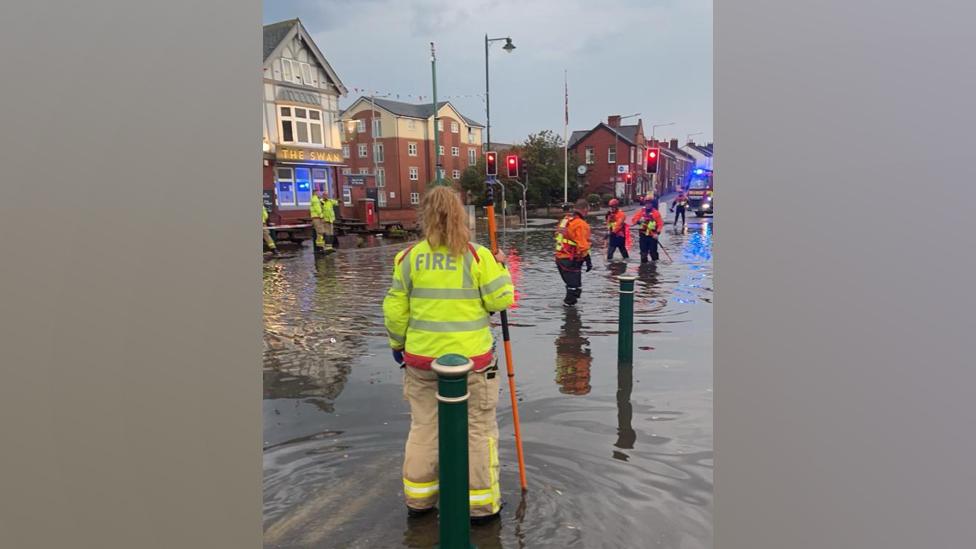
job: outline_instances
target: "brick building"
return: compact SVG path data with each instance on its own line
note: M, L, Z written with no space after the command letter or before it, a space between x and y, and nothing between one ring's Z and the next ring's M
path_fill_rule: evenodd
M641 119L635 125L621 125L621 116L612 114L605 123L601 122L590 130L573 131L567 147L574 152L580 164L577 168L577 175L583 182L583 193L612 194L617 197L633 198L645 192L650 187L650 176L645 172L644 157L647 146Z
M677 138L669 141L651 141L647 146L659 148L661 155L659 159L657 173L654 179L656 194L661 195L683 189L688 183L691 172L695 165L695 159L680 149Z
M463 115L449 102L439 102L436 122L440 148L439 154L435 156L434 139L435 118L432 104L413 104L378 98L360 97L341 114L343 132L342 155L347 166L342 169L341 212L344 217L354 217L357 203L365 199L375 199L381 221L401 221L412 223L416 218L416 207L429 182L435 179L434 170L439 158L443 179L458 183L465 168L476 164L482 153L482 135L483 125Z

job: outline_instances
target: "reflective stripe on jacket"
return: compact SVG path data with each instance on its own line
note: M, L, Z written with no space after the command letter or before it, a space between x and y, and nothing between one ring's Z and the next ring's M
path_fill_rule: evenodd
M579 260L585 257L589 254L590 246L590 229L589 225L578 213L574 213L572 217L564 218L565 226L561 228L557 228L556 239L556 251L555 255L556 259L570 259Z
M640 234L649 236L659 234L663 227L663 220L658 210L652 209L650 213L643 209L637 212L631 219L631 223L635 224L639 223Z
M471 359L477 369L487 366L492 360L494 343L490 328L490 313L507 309L514 301L514 287L508 270L497 262L487 248L471 243L463 255L452 257L444 246L433 248L424 240L396 254L391 286L383 302L384 320L390 345L394 349L403 349L406 365L422 369L430 369L430 363L439 356L450 353L461 354Z
M607 217L607 228L609 233L620 235L625 234L626 226L626 214L622 211L618 209L616 212L608 212Z

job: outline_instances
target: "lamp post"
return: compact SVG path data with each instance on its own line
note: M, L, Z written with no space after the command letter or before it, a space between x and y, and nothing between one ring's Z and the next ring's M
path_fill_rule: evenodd
M615 157L614 164L616 172L614 176L614 184L616 183L617 177L619 173L619 168L616 167L619 165L618 142L619 133L618 128L614 128L614 138L615 136L614 149ZM636 113L634 114L620 117L619 119L622 123L623 120L640 116L641 113Z
M705 132L695 132L697 133L693 133L687 134L686 139L686 144L691 142L691 137L699 135L701 135Z
M652 143L656 144L655 132L657 127L663 127L670 126L675 124L675 122L670 122L666 123L652 125ZM657 172L651 175L651 186L656 190L656 180Z
M436 59L434 43L430 42L431 54L432 79L433 87L433 122L435 166L435 184L440 186L441 180L441 164L439 146L438 113L437 102L436 79Z
M490 43L498 41L506 41L502 49L508 53L510 53L516 48L512 42L511 37L489 38L487 34L485 36L485 64L486 86L486 92L485 96L486 106L486 151L490 150L490 112L489 79L489 65L488 61L489 47Z

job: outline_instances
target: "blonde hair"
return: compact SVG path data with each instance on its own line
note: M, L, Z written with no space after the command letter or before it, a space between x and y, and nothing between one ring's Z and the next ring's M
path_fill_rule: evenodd
M452 255L461 255L466 251L470 238L470 233L467 223L466 214L458 194L451 188L447 186L439 186L430 190L425 194L421 206L421 216L424 235L431 247L446 246Z

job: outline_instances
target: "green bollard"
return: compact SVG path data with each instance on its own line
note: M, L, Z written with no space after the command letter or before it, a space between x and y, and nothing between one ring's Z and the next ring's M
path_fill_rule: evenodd
M468 442L467 376L474 364L467 358L456 354L447 354L436 359L432 364L433 371L438 375L439 483L440 488L439 521L439 549L473 549L470 538L469 477Z
M618 276L619 284L619 296L618 341L618 364L631 364L633 357L633 317L634 309L633 305L635 284L636 276L623 275Z

